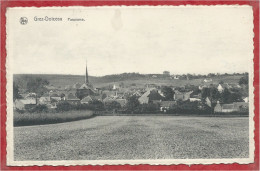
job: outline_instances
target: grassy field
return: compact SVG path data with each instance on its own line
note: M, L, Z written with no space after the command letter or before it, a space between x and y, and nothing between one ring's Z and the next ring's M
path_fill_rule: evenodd
M78 120L85 119L89 118L93 116L93 112L84 110L85 111L71 111L60 113L55 112L53 113L24 113L22 114L14 111L14 117L13 122L14 120L14 126L36 125L43 124L47 124L60 123L65 122Z
M223 118L201 117L165 116L100 116L89 119L65 123L49 125L18 127L14 127L14 160L93 160L134 159L157 159L214 158L247 158L249 154L249 141L248 118Z

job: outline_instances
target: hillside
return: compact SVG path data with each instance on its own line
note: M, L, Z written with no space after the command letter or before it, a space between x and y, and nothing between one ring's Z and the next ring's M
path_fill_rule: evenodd
M124 74L115 75L111 75L100 77L96 77L90 76L89 78L90 82L95 86L93 87L102 87L111 85L116 84L124 83L125 87L134 83L135 84L139 87L143 87L146 84L150 84L178 86L183 86L187 84L193 85L210 84L218 84L221 80L225 83L227 83L236 84L243 75L223 75L211 77L212 78L212 82L207 83L203 82L204 78L197 79L185 80L182 79L178 80L167 78L160 77L156 78L152 78L150 75L136 74L128 74L124 73ZM55 75L35 74L15 74L14 77L14 81L20 85L22 85L24 80L29 79L27 78L32 77L34 78L39 77L47 80L51 83L49 84L57 87L64 87L67 85L72 85L76 83L84 83L84 76L82 75Z

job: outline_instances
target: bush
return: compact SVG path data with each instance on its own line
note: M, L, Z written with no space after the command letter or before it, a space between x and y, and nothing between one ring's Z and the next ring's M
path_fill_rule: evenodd
M100 111L104 110L104 105L101 101L95 100L93 101L91 101L88 106L90 110Z
M208 114L212 113L212 109L209 107L205 106L202 108L197 107L199 106L199 102L194 102L186 101L184 102L179 102L178 106L175 106L171 108L167 111L167 113L172 114L199 114L203 115L204 114Z
M76 106L75 104L75 109L78 110L85 110L89 109L89 105L87 104L77 104Z
M93 112L91 111L85 110L87 111L72 111L74 110L66 112L58 113L60 112L48 113L35 113L33 114L26 112L24 114L20 114L15 111L14 112L14 118L13 122L14 126L26 126L33 125L52 124L66 122L79 120L83 119L87 119L93 117L94 117Z
M48 107L46 105L40 104L38 105L35 106L35 107L28 109L28 112L31 113L47 113L48 111Z
M143 104L139 105L141 106L141 113L156 113L158 110L159 106L157 104L151 103L147 103L149 104Z
M117 110L121 108L120 102L119 104L117 101L111 101L113 102L109 102L105 104L105 106L106 110L110 111L113 110Z
M57 109L56 110L61 112L66 111L72 110L74 108L73 105L72 106L69 102L65 101L60 101L57 105Z

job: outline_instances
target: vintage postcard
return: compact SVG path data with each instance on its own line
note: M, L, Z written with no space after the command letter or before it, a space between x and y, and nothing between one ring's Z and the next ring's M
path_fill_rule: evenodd
M233 163L246 164L253 163L255 150L254 133L254 89L253 85L254 73L253 61L254 57L253 8L248 5L225 5L205 6L201 5L159 6L139 6L99 6L85 7L81 6L65 7L11 7L6 9L6 38L7 120L6 124L7 138L7 166L80 165L117 165L126 164L135 165L140 164L161 165L184 164L229 164Z

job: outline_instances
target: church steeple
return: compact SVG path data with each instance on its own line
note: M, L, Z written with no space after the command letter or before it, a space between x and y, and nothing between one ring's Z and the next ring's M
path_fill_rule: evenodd
M85 83L88 84L89 84L88 74L87 65L87 60L86 63L86 71L85 75L86 73L85 78Z

